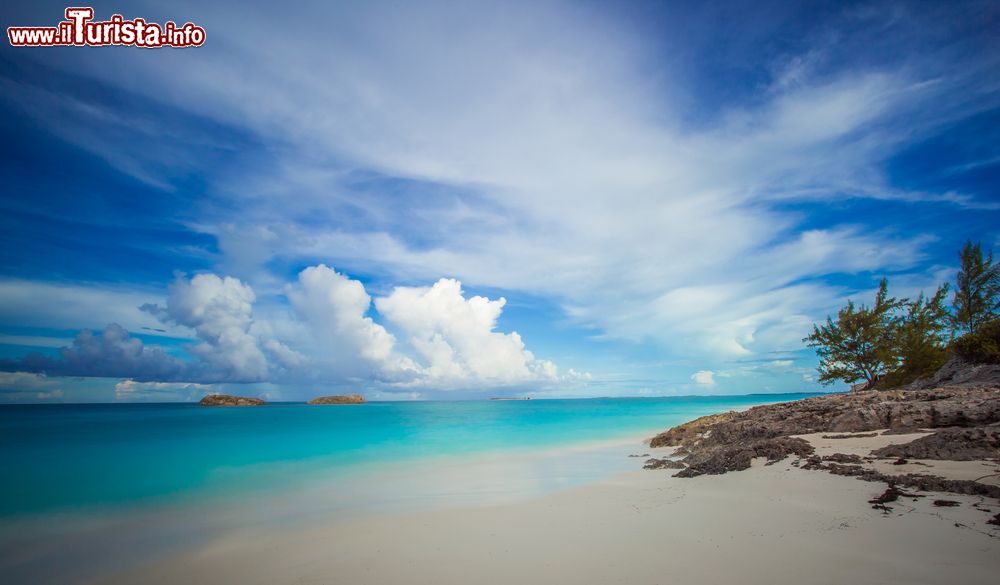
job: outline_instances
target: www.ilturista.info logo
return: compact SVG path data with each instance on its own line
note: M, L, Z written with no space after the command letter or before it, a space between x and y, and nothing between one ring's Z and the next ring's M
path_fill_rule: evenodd
M14 46L104 46L109 45L132 46L147 48L174 47L179 48L200 46L206 41L205 29L190 22L178 26L170 20L162 25L148 22L141 18L126 20L119 14L114 14L109 21L93 22L94 10L90 7L70 7L65 9L65 20L52 27L8 27L7 31L10 44Z

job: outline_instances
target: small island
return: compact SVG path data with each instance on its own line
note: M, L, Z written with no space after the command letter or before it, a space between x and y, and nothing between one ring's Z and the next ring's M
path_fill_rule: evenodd
M367 402L361 394L352 394L348 395L341 395L323 396L312 399L308 401L308 404L313 405L332 405L355 404L364 404Z
M199 403L202 406L256 406L265 405L266 401L256 398L237 396L222 394L210 394L201 399Z

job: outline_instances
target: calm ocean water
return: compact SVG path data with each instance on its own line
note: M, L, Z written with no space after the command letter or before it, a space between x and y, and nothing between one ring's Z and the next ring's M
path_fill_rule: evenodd
M208 498L308 481L311 477L430 457L556 447L577 443L627 438L652 433L702 415L759 404L804 398L807 394L687 397L630 399L426 402L380 402L349 406L311 406L289 402L249 408L205 408L190 404L111 405L29 405L0 407L0 461L4 480L0 485L0 517Z

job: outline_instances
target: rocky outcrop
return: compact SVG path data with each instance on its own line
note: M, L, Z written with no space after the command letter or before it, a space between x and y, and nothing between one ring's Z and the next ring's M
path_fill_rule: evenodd
M910 390L948 387L953 388L967 388L1000 387L1000 365L984 363L977 364L965 360L954 354L931 378L916 380L904 388Z
M222 394L211 394L206 396L198 403L202 406L254 406L265 405L266 401L256 398L245 397Z
M902 445L892 445L873 451L871 455L884 458L904 458L963 461L996 459L1000 457L1000 424L984 427L945 429Z
M862 464L863 460L860 455L852 454L835 453L824 457L823 456L823 461L829 461L842 464Z
M685 465L679 461L668 459L670 458L649 458L643 466L643 469L684 469Z
M684 445L698 439L716 424L731 420L740 414L734 410L726 413L704 416L672 428L658 435L651 440L650 447L673 446Z
M807 460L804 469L825 469L832 473L851 474L872 481L885 481L888 476L872 473L857 465L863 461L857 456L838 454L826 458L810 457L814 450L806 440L791 436L821 432L856 433L889 428L891 432L904 432L924 428L963 427L943 432L935 439L928 437L916 441L910 446L895 446L897 450L884 450L883 456L920 458L929 453L947 456L963 455L972 458L993 458L997 456L994 446L1000 421L1000 388L949 389L857 392L819 396L793 402L757 406L743 412L732 412L700 418L657 435L651 441L651 447L675 446L675 455L684 455L683 464L687 466L675 475L679 477L720 474L749 468L754 458L765 457L770 464L791 455ZM978 489L960 483L939 483L948 491ZM896 476L891 479L905 485L914 485L918 480ZM990 455L982 456L991 447L995 450Z
M352 394L348 395L338 395L318 397L308 401L308 404L313 405L332 405L355 404L365 404L366 402L365 398L359 394Z
M767 459L769 463L779 461L790 455L797 455L802 458L809 456L814 452L813 447L804 439L788 437L776 437L778 438L761 439L748 442L722 445L709 449L695 449L683 461L687 468L674 475L678 477L694 477L700 475L716 475L750 468L754 458L762 457Z
M985 426L1000 421L1000 388L948 389L928 390L869 391L819 396L792 402L758 406L742 412L733 412L701 418L659 434L651 440L651 447L679 446L692 453L769 438L820 432L837 433L854 433L886 429L901 432L925 428Z

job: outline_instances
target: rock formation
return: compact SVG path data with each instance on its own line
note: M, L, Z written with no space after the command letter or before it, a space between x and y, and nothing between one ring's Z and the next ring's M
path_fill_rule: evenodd
M222 394L211 394L206 396L198 403L202 406L254 406L265 405L266 401L256 398L245 397Z
M1000 457L1000 423L984 427L945 429L902 445L892 445L873 451L872 455L882 458L906 458L961 461L994 459Z
M961 387L965 388L976 387L1000 387L1000 365L985 363L978 364L967 361L954 354L931 378L917 380L903 388L908 389L922 389L946 387Z
M359 394L352 394L348 395L338 395L318 397L308 401L308 404L313 405L330 405L353 404L365 404L366 402L365 398Z
M729 445L747 444L752 441L814 432L849 433L886 429L896 432L905 432L925 428L986 426L1000 421L1000 388L945 388L932 390L911 390L871 391L824 395L791 402L758 406L743 412L733 412L705 417L671 429L654 437L651 442L651 447L680 446L690 453L700 452Z
M817 432L852 433L884 429L897 433L922 429L954 427L917 440L907 445L890 446L873 454L882 457L985 459L997 457L1000 438L1000 388L947 388L934 390L872 391L825 395L792 402L758 406L743 412L733 412L703 417L661 433L651 440L651 447L676 446L676 455L683 455L686 468L677 473L677 477L691 477L704 474L718 474L750 468L753 458L764 457L771 463L793 454L804 459L814 451L807 441L790 436ZM842 463L858 463L845 458L828 465L815 464L804 468L844 471ZM864 479L877 480L885 476L871 476Z

